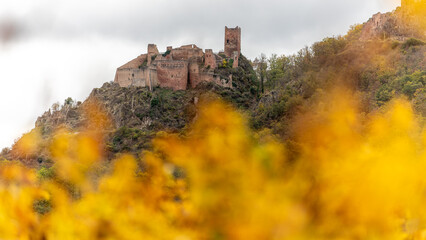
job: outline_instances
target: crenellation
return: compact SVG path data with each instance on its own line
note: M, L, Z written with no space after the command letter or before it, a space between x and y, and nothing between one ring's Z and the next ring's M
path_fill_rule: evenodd
M214 74L214 70L221 66L224 57L228 60L232 59L233 63L232 67L237 69L240 53L241 55L241 27L229 28L225 27L225 52L214 53L212 49L207 49L204 51L195 44L190 44L175 48L168 46L163 54L159 52L156 44L149 44L147 48L147 54L143 54L117 69L114 81L122 87L136 86L141 87L147 87L152 90L156 86L178 90L185 90L189 88L195 88L200 82L211 82L226 87L232 88L232 75L226 79L222 79L218 76ZM227 50L232 52L227 56Z

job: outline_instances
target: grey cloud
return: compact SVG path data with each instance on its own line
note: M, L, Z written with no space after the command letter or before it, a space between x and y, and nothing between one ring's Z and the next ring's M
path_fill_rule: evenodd
M373 12L367 12L365 6L371 4L372 0L307 0L289 1L267 0L260 1L240 0L219 0L215 1L205 0L193 0L171 1L162 0L150 1L123 0L119 1L102 1L98 0L84 1L45 0L42 4L33 9L22 19L26 24L26 33L30 36L42 36L62 38L78 38L96 35L108 38L124 39L129 41L140 42L141 46L150 43L156 43L161 47L193 43L205 48L212 48L217 51L223 48L222 42L224 26L240 26L243 30L243 52L247 52L251 55L262 52L274 52L274 49L287 49L292 52L314 41L330 35L344 34L351 24L365 22Z

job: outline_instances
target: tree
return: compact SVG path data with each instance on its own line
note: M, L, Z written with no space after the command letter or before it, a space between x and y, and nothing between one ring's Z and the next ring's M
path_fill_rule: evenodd
M261 90L261 93L264 93L264 82L266 78L267 69L268 65L266 55L262 53L259 57L260 58L255 58L254 62L253 63L257 74L260 78L260 85L259 89Z
M53 112L58 111L60 106L59 102L55 102L57 103L52 104L51 108Z
M64 105L71 105L71 107L74 103L74 100L70 97L69 97L65 100Z

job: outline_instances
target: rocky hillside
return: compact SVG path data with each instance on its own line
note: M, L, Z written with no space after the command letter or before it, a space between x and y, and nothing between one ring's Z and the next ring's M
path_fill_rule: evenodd
M364 25L361 33L360 40L365 41L375 38L385 39L390 38L396 40L403 41L413 37L418 38L424 38L426 35L426 22L424 4L423 2L420 6L407 6L399 7L394 11L386 13L378 13L372 16Z
M233 74L233 88L226 88L210 83L201 83L194 89L183 91L173 91L169 89L157 88L150 92L147 88L137 87L122 88L113 83L106 83L100 88L94 89L85 102L76 104L68 100L61 106L57 106L44 113L36 122L36 128L41 130L43 140L48 141L60 126L78 132L88 120L84 109L94 101L109 115L112 125L104 130L106 137L106 153L112 158L117 154L125 152L140 154L141 150L150 148L151 139L161 131L184 133L186 127L197 115L197 107L203 99L220 98L246 113L253 128L257 130L270 129L276 135L285 139L292 139L291 127L294 116L301 112L310 111L312 105L333 88L337 86L346 86L360 99L362 110L367 114L377 110L396 97L404 97L409 99L418 113L426 117L426 50L422 14L406 16L404 10L400 8L391 13L378 14L362 25L353 26L345 36L327 38L293 55L274 55L262 63L251 62L241 55L238 68L222 68L215 70L215 74L225 77ZM47 149L40 149L38 154L30 156L13 155L13 149L3 151L2 157L20 159L33 166L44 164L49 157ZM258 79L264 79L265 90L263 94Z
M94 89L84 103L74 103L69 97L62 106L55 105L38 118L35 124L36 129L39 129L44 141L50 141L56 130L62 128L77 132L84 128L89 118L86 113L87 107L96 104L101 110L106 112L111 122L111 126L105 130L107 144L105 149L112 159L116 153L130 152L138 155L142 149L150 148L150 140L160 131L180 133L196 116L198 103L203 99L219 97L232 104L237 108L244 110L249 108L257 100L258 92L258 84L256 75L250 63L245 57L241 56L238 68L218 68L216 74L228 77L231 73L233 77L233 88L225 88L212 83L201 83L195 89L175 91L165 88L155 88L151 91L144 87L130 87L124 88L113 82L105 83L102 87ZM24 156L5 150L3 156L7 158L20 158L28 165L37 166L50 157L47 149L40 149L38 156Z

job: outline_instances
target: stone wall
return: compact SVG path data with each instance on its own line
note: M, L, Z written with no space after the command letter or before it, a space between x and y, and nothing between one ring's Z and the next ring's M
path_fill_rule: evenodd
M207 72L204 72L200 73L200 82L212 82L216 84L221 86L226 87L232 88L232 75L229 76L229 79L221 79L220 76L213 74L215 73ZM195 84L194 88L196 86Z
M115 77L114 82L118 83L121 87L126 87L130 86L133 80L131 79L132 73L131 69L117 69Z
M154 44L148 44L148 52L147 50L148 59L147 57L148 65L150 65L152 61L152 58L157 55L159 55L159 52L157 46Z
M233 66L231 67L236 68L237 68L239 64L239 53L236 51L235 50L232 56L233 62Z
M118 83L119 85L123 87L127 87L131 85L144 86L146 86L146 82L147 74L146 70L149 67L143 66L145 62L145 65L146 65L147 55L143 54L134 59L122 66L117 69L114 81Z
M174 49L171 51L172 59L175 60L187 60L194 57L202 58L204 55L203 51L195 45L187 45L179 48Z
M159 86L158 78L157 74L157 70L156 66L150 66L146 76L146 86L150 88L148 89L152 90L153 87Z
M122 87L136 86L137 87L149 87L150 90L154 87L159 85L157 77L157 72L156 68L151 66L152 67L146 67L139 69L117 69L115 78L114 82L116 82Z
M210 66L211 69L213 69L217 67L216 60L216 58L214 54L212 49L206 49L205 52L205 66Z
M233 52L236 51L238 52L238 56L241 52L241 30L242 29L237 26L236 28L231 28L225 27L225 35L224 52L227 57L232 57Z
M186 61L166 60L161 61L157 61L157 65L156 69L157 73L158 84L160 87L171 88L174 90L186 90L188 86L188 62Z
M191 62L189 65L189 81L191 86L190 87L194 88L201 82L200 73L200 68L198 63L196 62Z

